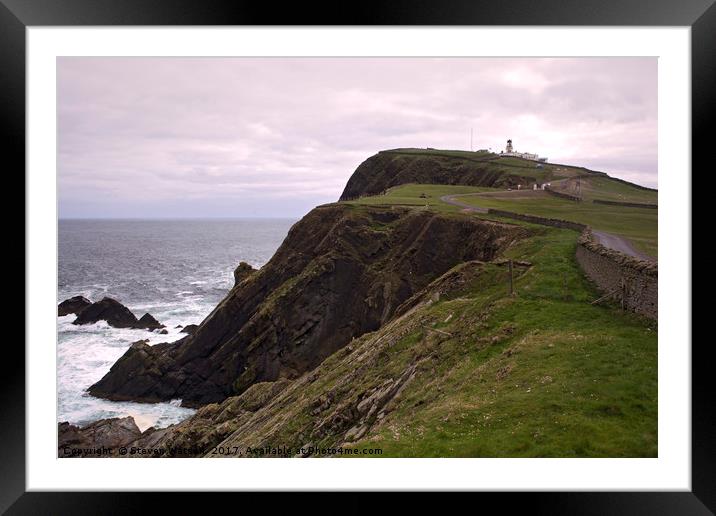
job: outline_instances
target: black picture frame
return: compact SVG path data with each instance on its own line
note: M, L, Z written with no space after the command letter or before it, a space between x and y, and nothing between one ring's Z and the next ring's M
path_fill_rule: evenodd
M692 63L692 169L708 170L711 148L708 131L716 101L716 7L713 0L647 1L639 0L585 0L569 2L561 0L513 0L509 2L400 0L396 1L319 4L194 0L0 0L0 128L3 162L24 192L25 148L25 29L32 26L200 25L516 25L691 26ZM502 511L527 504L531 513L572 514L709 514L716 510L716 433L707 346L692 346L692 492L548 493L523 493L481 494L484 500L499 503ZM0 404L3 423L0 427L0 511L9 514L120 514L147 511L149 503L158 502L165 511L176 507L184 515L190 507L189 493L55 493L25 492L25 360L23 348L9 340L5 343ZM341 512L361 512L373 508L375 502L356 494L343 496L340 507ZM240 511L265 509L265 499L242 495ZM309 504L315 507L315 498L293 495L291 505ZM213 494L217 505L233 494ZM15 261L25 257L24 251L12 254ZM688 349L692 342L671 343ZM422 505L421 496L412 496L412 501Z

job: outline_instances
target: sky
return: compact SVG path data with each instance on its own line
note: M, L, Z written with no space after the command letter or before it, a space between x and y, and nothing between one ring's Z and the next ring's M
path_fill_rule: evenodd
M64 218L300 217L316 205L337 200L350 176L361 162L381 150L404 147L470 150L472 129L473 149L502 150L510 137L516 151L537 153L552 162L583 166L649 187L657 187L657 58L103 58L59 57L57 73L59 215Z

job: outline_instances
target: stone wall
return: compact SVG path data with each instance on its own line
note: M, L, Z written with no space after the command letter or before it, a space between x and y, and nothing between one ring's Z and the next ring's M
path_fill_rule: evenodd
M623 206L630 207L639 208L658 209L658 204L637 203L629 202L614 201L594 199L593 203L599 204L619 206Z
M489 208L487 213L497 216L514 219L526 222L555 227L566 229L571 229L577 231L584 231L587 227L586 225L566 220L541 217L532 215L521 214L507 211Z
M589 227L583 224L562 220L515 213L501 210L489 209L487 213L498 216L548 226L575 230L581 233L577 243L576 260L589 279L594 282L603 294L613 294L612 298L622 305L625 310L632 311L653 319L658 319L658 267L656 263L640 260L604 246L595 240Z
M621 303L625 310L636 312L653 319L658 319L658 267L656 263L640 260L611 249L607 248L595 241L588 227L581 235L578 241L576 253L576 259L586 274L598 287L605 294L614 293L614 299Z
M576 196L569 194L561 192L560 192L549 187L545 187L545 191L550 194L554 196L577 202L582 201L581 197Z

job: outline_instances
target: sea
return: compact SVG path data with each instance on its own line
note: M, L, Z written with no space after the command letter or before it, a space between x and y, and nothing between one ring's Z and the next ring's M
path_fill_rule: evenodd
M58 317L57 372L58 404L58 422L68 421L81 426L102 418L133 416L142 431L152 426L164 427L189 417L195 411L180 406L180 399L158 404L108 401L90 396L85 390L105 375L113 363L137 340L148 339L150 344L175 341L185 336L177 326L200 323L223 298L234 284L233 269L243 260L257 269L266 264L280 245L296 219L120 220L59 220L58 237L58 302L80 294L94 302L106 296L118 299L138 317L149 311L170 333L162 335L144 330L112 328L104 322L83 326L72 325L75 315Z

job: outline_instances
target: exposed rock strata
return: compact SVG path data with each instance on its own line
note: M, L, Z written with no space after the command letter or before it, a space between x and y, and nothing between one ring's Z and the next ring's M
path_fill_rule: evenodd
M98 420L84 427L79 427L66 422L58 423L58 457L85 456L95 456L99 454L97 448L107 448L106 452L109 453L110 449L123 446L141 437L142 433L137 426L133 418L128 416L124 418L114 418Z
M164 456L174 456L174 450L191 450L195 456L218 457L240 457L253 456L246 450L271 446L288 446L295 455L301 447L338 447L358 441L379 430L404 401L403 394L410 391L412 381L425 381L431 375L446 335L424 331L420 343L407 354L413 357L408 360L386 360L386 356L395 352L395 347L404 337L431 325L434 321L426 318L425 309L430 307L436 291L447 297L458 297L478 281L481 285L488 281L504 282L507 272L495 275L495 269L505 269L499 265L470 261L453 268L413 296L404 311L378 330L353 340L314 369L293 380L257 383L239 395L201 407L193 416L178 424L152 433L146 433L130 445L139 447L161 449ZM217 445L232 451L232 455L214 454ZM486 338L479 346L493 342ZM453 335L457 339L470 338L462 335Z
M526 234L525 228L459 216L443 215L421 210L362 208L343 205L327 205L315 209L293 226L284 242L269 263L240 282L201 324L195 333L175 343L152 346L136 342L114 365L108 374L88 390L99 397L153 402L181 398L187 406L195 406L220 401L243 392L256 383L296 377L311 369L356 337L379 328L391 319L399 306L434 279L455 265L469 260L491 260L513 242Z
M237 285L257 271L251 265L246 262L241 261L234 271L235 286Z
M191 335L195 333L199 326L195 324L188 324L179 332L181 333L185 333Z

